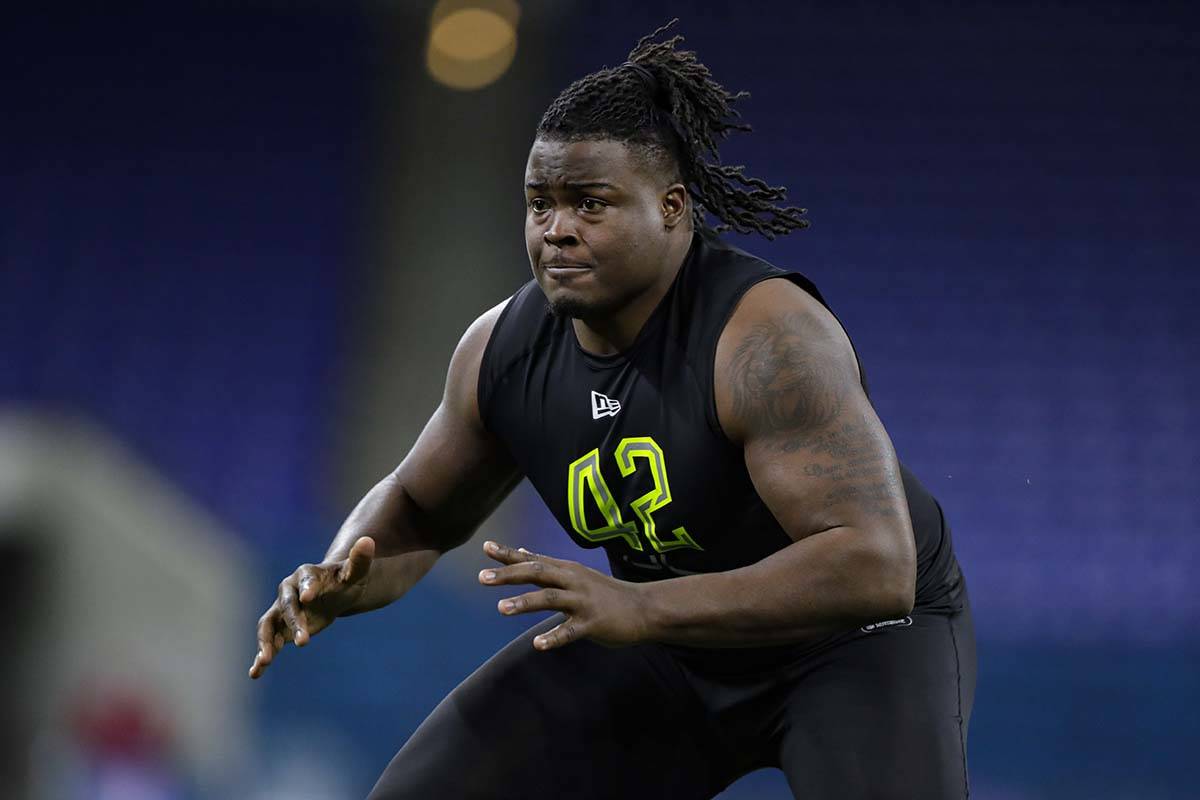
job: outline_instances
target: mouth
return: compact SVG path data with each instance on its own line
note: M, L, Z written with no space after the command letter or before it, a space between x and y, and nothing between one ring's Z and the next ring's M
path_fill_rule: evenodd
M580 275L585 273L591 271L592 267L586 264L556 260L543 264L543 271L547 276L558 279L567 278Z

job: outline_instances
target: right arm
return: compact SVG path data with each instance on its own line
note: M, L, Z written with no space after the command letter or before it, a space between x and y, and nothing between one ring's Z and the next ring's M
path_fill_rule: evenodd
M483 352L504 302L485 313L468 328L451 358L443 399L404 460L363 497L331 542L324 561L344 561L355 541L366 535L375 540L376 550L364 596L340 616L372 610L398 599L446 552L466 542L522 477L504 446L484 428L476 397Z
M258 621L258 653L249 674L256 679L288 640L301 646L336 618L383 607L402 596L431 569L440 555L466 541L523 477L502 443L484 428L476 396L483 351L505 303L500 304L481 315L466 331L451 358L443 399L404 460L363 497L335 535L321 564L304 564L280 584L275 602Z

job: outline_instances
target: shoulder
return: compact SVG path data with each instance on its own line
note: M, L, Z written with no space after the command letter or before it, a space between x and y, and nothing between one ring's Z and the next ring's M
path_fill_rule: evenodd
M742 442L760 426L780 424L783 417L798 418L796 411L805 412L813 419L819 418L833 400L848 391L861 391L859 371L852 344L838 321L819 299L786 277L772 277L756 283L743 294L718 337L714 365L714 392L719 424L733 442Z
M443 403L450 411L460 414L474 423L481 424L477 392L481 366L483 358L496 326L514 298L510 297L492 307L481 314L469 325L460 339L450 360Z
M461 356L473 359L477 366L499 320L516 295L514 295L498 303L482 313L468 326L456 347L455 357Z

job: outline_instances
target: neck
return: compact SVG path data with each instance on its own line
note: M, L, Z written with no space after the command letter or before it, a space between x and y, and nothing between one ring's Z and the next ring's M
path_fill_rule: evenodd
M665 260L666 267L652 285L618 310L602 318L583 320L575 317L572 321L579 343L586 351L598 355L613 355L628 349L634 342L647 321L672 284L687 255L692 239L691 233L672 242Z

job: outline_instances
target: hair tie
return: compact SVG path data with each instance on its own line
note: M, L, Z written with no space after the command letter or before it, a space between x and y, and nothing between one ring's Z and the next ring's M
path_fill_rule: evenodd
M666 98L660 95L661 89L660 83L651 71L644 66L631 61L626 61L620 66L633 70L644 85L650 97L658 116L666 122L684 146L688 145L689 139L671 112Z
M627 61L620 66L632 69L645 86L653 102L658 103L660 87L658 81L650 70L644 66L631 61Z

